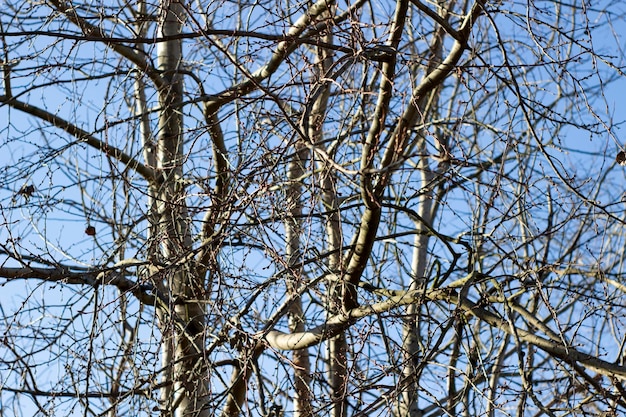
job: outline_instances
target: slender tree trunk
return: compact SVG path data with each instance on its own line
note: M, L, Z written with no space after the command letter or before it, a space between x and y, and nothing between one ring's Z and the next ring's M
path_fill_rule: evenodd
M286 252L291 275L288 281L288 291L295 292L303 285L305 285L301 263L302 259L301 242L302 194L301 181L305 171L304 166L306 162L308 149L300 144L296 144L297 149L289 165L287 174L289 182L287 193L287 201L288 219L285 225L287 245ZM310 392L310 369L309 352L306 348L293 351L292 358L294 373L294 417L312 417L312 412ZM291 332L301 332L305 330L305 323L301 299L297 298L293 303L289 311L289 328Z
M182 261L189 256L192 246L191 233L189 229L189 214L186 207L185 191L181 180L183 176L183 137L182 133L183 119L181 111L183 95L183 77L179 72L182 59L182 40L169 40L157 44L158 68L164 81L163 86L158 90L160 108L157 137L157 166L161 181L154 186L158 225L156 238L160 253L159 260L166 265L164 280L169 299L174 301L168 306L162 306L159 316L163 339L162 346L166 383L172 386L163 390L162 397L165 415L202 417L210 414L206 407L207 385L207 376L202 354L205 317L203 298L205 293L202 277L198 276L190 261ZM185 17L185 8L180 1L163 0L159 13L158 37L170 37L180 34Z
M418 417L422 415L418 407L418 393L419 389L417 369L420 357L420 350L419 339L420 335L419 326L419 311L421 307L417 304L411 304L406 309L402 330L403 335L402 344L402 380L401 393L396 413L398 417ZM417 233L414 239L414 245L411 269L412 279L409 287L410 291L423 289L426 284L425 279L428 258L427 254L429 235ZM429 226L432 222L432 191L423 196L420 200L418 213ZM428 169L427 164L424 160L421 164L423 171L423 184L429 184L433 174ZM416 228L424 231L424 225L416 222Z
M322 167L321 172L322 201L325 209L328 213L326 224L327 250L330 254L328 258L328 268L335 273L341 270L341 258L342 236L336 185L336 176L334 171L328 167ZM332 403L329 415L333 417L347 417L347 403L346 399L348 375L347 370L347 345L345 332L342 332L328 341L329 382L330 386ZM330 84L325 81L321 93L317 96L312 108L308 124L308 136L316 146L325 149L322 127L327 110ZM315 70L319 79L325 80L333 64L332 52L325 48L319 48L318 55L318 60ZM329 286L328 304L331 309L331 314L337 314L333 307L341 303L341 287L334 284ZM333 43L333 37L331 31L323 37L323 42L329 45ZM333 11L326 12L329 18Z
M418 199L418 205L417 210L420 220L414 219L417 232L415 236L411 270L410 290L424 290L428 284L426 276L428 261L428 246L430 237L425 231L432 226L436 211L436 205L432 203L435 193L432 184L435 174L432 170L426 144L424 139L418 138L413 145L408 146L407 153L412 152L412 147L417 147L416 154L425 156L419 160L417 169L421 172L421 183L424 191ZM420 357L420 326L419 319L421 305L413 304L406 308L406 314L403 321L402 328L403 337L402 342L402 382L396 412L397 417L421 417L422 414L418 406L419 381L418 368ZM438 103L440 95L439 89L435 88L430 93L421 97L407 109L406 114L412 114L411 125L423 124L437 113ZM430 49L431 55L425 69L426 76L432 74L438 67L442 61L444 32L440 27L431 42ZM445 140L441 137L437 146L444 153ZM446 11L440 7L439 12L445 16Z
M348 352L345 332L341 332L336 336L329 340L329 372L332 401L330 417L347 417L347 403L346 399L348 378L347 357ZM336 271L341 269L339 251L342 244L340 221L338 209L338 204L334 185L332 179L328 178L323 183L324 187L329 187L329 191L325 191L323 196L326 206L330 213L328 217L326 229L327 230L328 248L333 254L329 256L328 268L332 271ZM341 288L335 285L329 294L330 302L338 305L341 298Z

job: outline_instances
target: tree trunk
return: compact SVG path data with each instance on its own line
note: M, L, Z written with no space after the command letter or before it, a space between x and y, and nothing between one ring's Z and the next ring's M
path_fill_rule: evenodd
M304 167L306 163L308 150L300 144L296 144L296 151L288 166L287 176L289 183L287 190L287 208L288 214L285 226L287 246L286 251L290 275L287 281L287 290L291 293L297 292L302 285L306 285L301 265L302 258L301 241L302 197L302 178L305 171ZM310 392L311 392L310 384L311 374L308 348L293 350L292 356L294 375L294 384L293 413L294 417L312 417L312 412ZM305 317L303 313L301 297L296 297L289 310L289 331L294 332L301 332L305 330Z
M406 309L405 315L402 326L402 366L401 393L396 413L400 417L418 417L422 415L418 407L419 378L418 373L419 360L421 356L419 338L422 333L419 328L419 319L421 306L417 304L411 304ZM426 269L428 261L428 248L429 236L418 232L415 236L411 270L412 279L409 287L409 291L423 290L427 284L425 281ZM420 199L418 214L426 224L427 228L431 226L433 214L432 207L432 193L428 193ZM428 169L426 160L420 163L423 174L423 184L429 184L433 176ZM416 220L416 228L419 232L427 229Z
M183 119L181 110L183 95L183 77L179 72L182 59L182 40L168 40L157 44L158 68L164 81L158 92L160 108L157 137L157 165L159 178L154 186L157 214L151 218L157 218L158 226L153 247L159 246L160 252L157 257L162 264L167 265L164 278L165 288L169 293L170 305L160 307L160 326L163 336L162 348L164 369L172 368L164 374L165 384L172 384L163 390L161 398L164 406L164 415L203 417L210 414L206 407L207 385L207 371L203 359L203 336L205 325L205 315L203 299L205 295L203 277L198 275L188 259L192 248L189 214L186 205L183 181ZM180 1L163 0L159 15L158 37L171 37L181 33L186 10Z

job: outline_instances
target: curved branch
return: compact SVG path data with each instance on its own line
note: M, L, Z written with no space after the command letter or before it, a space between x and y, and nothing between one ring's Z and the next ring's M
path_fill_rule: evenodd
M445 60L426 75L413 92L411 103L400 120L384 153L380 166L383 173L374 187L373 176L367 173L371 168L377 152L393 84L395 57L383 64L383 77L371 126L363 150L361 165L363 176L361 191L366 208L360 223L359 229L355 238L355 250L348 254L347 280L350 286L344 299L344 307L348 310L357 306L355 291L370 255L380 221L381 211L378 200L384 192L393 173L391 168L396 161L403 156L408 140L408 132L419 112L418 105L419 100L439 85L452 71L465 50L472 26L483 10L482 5L485 0L477 0L461 25L458 33L462 40L457 40ZM396 18L389 43L392 48L397 48L402 30L407 4L398 2Z
M460 299L456 290L448 288L430 290L425 293L421 290L407 291L399 295L391 297L381 302L352 309L346 314L337 315L330 318L327 322L308 331L297 333L288 333L272 330L263 336L267 344L273 348L283 350L301 349L315 345L334 336L360 319L375 314L381 314L395 308L424 301L445 301L458 306L465 314L470 315L510 335L514 334L523 342L530 344L559 359L571 364L579 364L591 369L600 374L626 381L626 367L600 359L592 355L584 353L570 346L564 346L556 342L519 328L512 328L509 322L466 298Z
M363 148L360 168L363 172L361 192L363 200L368 210L379 210L379 204L372 188L373 175L367 173L372 167L379 148L380 137L385 127L385 121L389 108L389 104L392 96L396 67L397 53L392 53L388 61L384 62L381 69L382 75L382 80L379 89L376 106L372 117L372 121ZM408 8L408 1L401 0L397 2L390 38L387 45L391 50L396 51L399 46L405 24Z
M298 37L304 33L310 23L325 12L328 8L334 4L334 0L318 0L292 25L285 36L288 40L280 42L271 57L266 64L249 75L246 80L229 88L222 92L217 94L207 101L207 106L206 110L207 114L217 113L218 108L225 104L250 93L258 88L260 82L268 78L277 70L279 66L294 49L297 45L301 43Z
M392 95L397 55L393 53L382 65L382 79L372 120L362 151L360 168L362 171L361 196L366 208L361 219L359 228L354 239L354 249L347 254L347 267L346 286L343 293L342 306L345 310L352 310L358 305L356 292L356 288L370 256L377 232L381 214L381 208L377 198L373 193L373 176L370 172L379 146L380 137L383 132L389 104ZM387 46L392 50L397 51L405 24L408 7L408 0L399 0L396 4L393 23Z
M455 41L450 51L444 60L430 71L413 91L410 103L401 118L400 118L381 162L381 169L385 170L393 165L397 160L403 156L409 136L408 131L415 124L415 120L420 113L419 103L425 96L442 83L447 76L451 73L461 58L466 49L471 29L476 20L482 13L484 0L477 0L456 33ZM379 195L384 191L391 176L389 169L380 179L375 188L374 195Z
M273 330L267 332L264 337L268 344L273 348L283 350L289 350L300 349L313 346L334 336L356 322L360 319L373 314L380 314L401 306L415 303L424 299L425 296L423 290L416 290L414 291L404 291L383 301L369 305L362 306L354 308L344 314L338 314L329 318L325 323L305 332L289 333ZM429 299L450 299L451 296L456 296L456 291L453 289L437 289L430 292L425 297Z

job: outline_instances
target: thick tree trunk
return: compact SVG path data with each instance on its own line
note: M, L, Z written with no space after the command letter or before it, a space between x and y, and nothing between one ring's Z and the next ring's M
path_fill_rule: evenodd
M181 111L183 95L183 78L179 71L182 60L182 40L169 40L157 44L158 60L158 69L164 82L158 92L160 108L157 137L157 166L160 177L154 187L158 225L156 238L160 252L157 257L166 266L164 281L171 302L169 306L161 306L159 317L163 337L162 348L165 385L171 385L163 390L162 397L165 415L202 417L210 414L206 407L207 387L206 368L203 364L203 336L205 324L203 277L198 276L189 261L182 261L191 254L192 242L189 226L189 214L186 207L185 191L181 180L183 176L183 137L182 133L183 119ZM159 15L158 37L170 37L180 34L185 17L185 8L180 1L163 0Z

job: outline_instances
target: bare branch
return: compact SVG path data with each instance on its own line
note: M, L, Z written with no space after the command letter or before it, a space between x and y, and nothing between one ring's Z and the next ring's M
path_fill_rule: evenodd
M156 176L153 170L139 162L137 159L127 154L121 150L94 137L86 131L60 117L40 108L16 99L12 97L0 96L0 102L8 105L16 109L24 112L48 123L66 132L81 141L122 163L134 170L141 175L148 181L156 181Z

